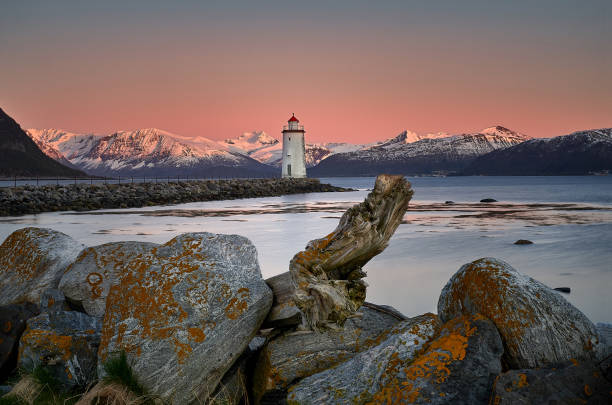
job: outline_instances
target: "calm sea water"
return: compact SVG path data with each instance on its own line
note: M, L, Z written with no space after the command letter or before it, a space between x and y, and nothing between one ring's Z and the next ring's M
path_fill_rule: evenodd
M503 259L519 270L553 287L571 287L572 293L564 296L596 322L612 322L612 176L587 176L583 177L479 177L409 178L415 192L410 208L386 250L366 265L369 301L393 306L409 316L436 311L439 293L450 277L465 263L487 256ZM328 178L321 181L360 190L346 193L317 193L265 198L194 203L136 209L109 210L87 213L54 213L0 218L0 241L15 230L27 226L49 227L63 232L88 245L124 240L164 242L181 233L203 231L246 235L257 246L263 276L269 277L288 270L288 263L293 255L304 248L309 240L323 236L332 231L346 208L363 200L374 183L374 178ZM530 239L534 245L520 246L512 244L518 239ZM500 202L492 205L479 204L480 199L491 197ZM450 199L456 204L443 204Z

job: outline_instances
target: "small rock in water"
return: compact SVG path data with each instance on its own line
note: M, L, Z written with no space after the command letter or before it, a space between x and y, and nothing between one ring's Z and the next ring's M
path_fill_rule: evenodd
M484 198L486 199L481 199L480 202L483 203L491 203L496 202L498 201L492 198Z
M569 287L556 287L558 288L554 288L554 290L565 293L567 293L569 294L571 290L570 289Z
M454 201L450 200L448 200L444 202L446 203L444 204L454 204Z
M518 245L528 245L533 244L533 242L529 240L521 239L519 239L513 244Z

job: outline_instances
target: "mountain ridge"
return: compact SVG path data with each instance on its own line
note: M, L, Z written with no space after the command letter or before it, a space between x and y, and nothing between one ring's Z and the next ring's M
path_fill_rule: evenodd
M50 157L42 151L40 147L32 140L16 121L0 108L0 176L41 176L86 177L85 173L62 164L58 161Z
M600 128L574 132L570 134L549 138L535 138L505 149L495 151L477 158L460 173L466 175L581 175L612 171L612 128Z

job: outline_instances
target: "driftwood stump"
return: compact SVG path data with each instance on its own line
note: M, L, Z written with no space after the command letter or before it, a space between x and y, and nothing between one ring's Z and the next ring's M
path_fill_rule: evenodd
M302 325L313 330L319 327L340 325L360 307L365 300L367 283L362 280L367 274L361 269L370 259L384 250L389 240L401 222L413 193L408 182L401 175L379 175L376 180L374 189L361 204L356 205L346 211L340 220L338 227L326 237L310 241L305 250L296 254L291 261L289 270L294 288L293 301L302 313Z

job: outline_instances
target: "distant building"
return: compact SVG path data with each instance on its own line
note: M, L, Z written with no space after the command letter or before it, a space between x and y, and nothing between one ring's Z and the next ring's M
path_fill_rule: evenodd
M283 127L283 143L282 166L282 177L301 178L306 177L305 150L304 132L305 134L304 126L299 124L299 120L293 115L288 121L288 125Z

